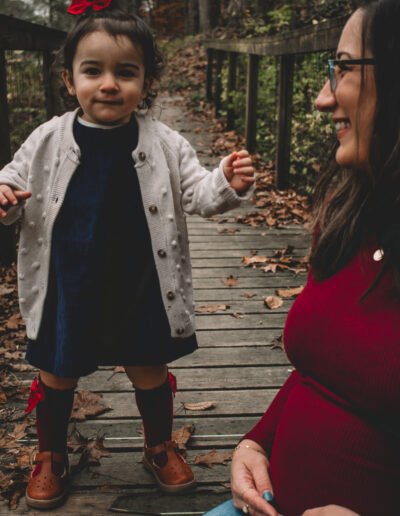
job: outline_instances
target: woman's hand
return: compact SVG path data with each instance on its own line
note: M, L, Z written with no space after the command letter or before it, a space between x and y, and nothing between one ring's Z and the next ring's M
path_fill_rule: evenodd
M255 182L254 173L254 169L252 165L252 160L247 150L240 150L242 151L232 153L225 159L223 167L225 176L231 187L238 193L243 193Z
M359 516L358 514L346 508L336 505L327 505L329 506L320 507L309 509L304 512L302 516Z
M5 217L7 213L7 209L10 207L15 206L29 198L32 194L30 192L18 190L14 190L7 185L0 185L0 219Z
M268 492L270 494L264 496L272 498L272 487L268 472L269 462L262 447L254 441L246 439L240 442L239 447L233 454L231 470L231 485L233 500L235 507L252 516L260 515L277 516L278 514L274 507L263 498L263 493Z

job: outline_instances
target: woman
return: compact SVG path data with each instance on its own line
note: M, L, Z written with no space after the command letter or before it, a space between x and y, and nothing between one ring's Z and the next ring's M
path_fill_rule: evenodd
M362 3L346 24L338 45L336 60L329 62L330 78L323 87L316 101L317 110L329 112L336 127L338 142L335 154L336 162L321 178L316 191L315 231L308 282L289 314L284 334L285 349L295 369L265 414L239 444L233 455L231 484L233 499L210 512L209 516L245 514L255 515L318 516L362 514L378 516L400 514L397 497L400 480L400 196L400 2L396 0L376 0Z

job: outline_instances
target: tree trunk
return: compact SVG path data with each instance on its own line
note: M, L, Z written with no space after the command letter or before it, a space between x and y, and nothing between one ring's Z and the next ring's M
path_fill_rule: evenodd
M199 17L198 0L185 0L185 33L190 35L191 34L195 34L198 32L199 24Z

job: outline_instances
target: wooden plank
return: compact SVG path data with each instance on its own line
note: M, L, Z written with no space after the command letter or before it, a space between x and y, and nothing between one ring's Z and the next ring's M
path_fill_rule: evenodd
M49 50L55 50L60 47L66 35L65 32L12 17L0 14L0 49L5 50L30 50L34 51Z
M240 367L240 374L237 367L212 368L208 370L206 376L203 368L187 369L172 367L170 369L177 378L179 391L191 391L195 385L198 390L236 389L263 388L280 388L288 376L288 367L285 365L266 368L262 367ZM125 373L120 373L114 374L112 369L100 370L88 376L81 378L79 385L79 389L95 391L101 388L101 392L114 392L131 391L132 387L131 383Z
M194 285L195 290L206 289L211 289L220 290L224 289L229 290L233 290L238 287L242 289L261 288L271 288L296 287L304 284L304 276L289 276L276 278L272 273L264 273L264 277L256 276L258 277L243 277L238 280L237 286L228 287L223 282L229 277L222 275L219 281L214 278L197 278Z
M289 187L290 157L291 135L292 113L293 84L294 70L294 65L295 55L286 55L279 58L279 87L278 110L277 144L276 161L277 166L276 177L276 184L277 188L282 190Z
M240 278L249 277L256 277L275 276L277 283L282 279L295 276L293 273L289 272L266 273L260 268L245 267L240 260L237 260L237 267L205 267L193 269L193 278L224 278L228 275L234 275ZM297 277L301 276L303 278L307 277L305 273L298 273Z
M225 266L225 262L222 260L231 260L235 259L235 265L238 265L237 257L241 260L245 254L242 249L233 249L229 250L223 249L192 249L191 252L192 262L192 266L195 266L194 261L198 262L202 266L207 265L207 259L210 263L209 267L221 267ZM309 253L309 247L305 247L303 248L294 248L294 250L289 254L294 257L303 257ZM257 249L257 255L273 256L274 253L278 248L268 249ZM215 259L215 265L212 264Z
M206 486L198 488L193 492L177 495L164 495L157 489L143 487L126 489L104 486L101 490L82 492L79 486L75 486L65 504L58 508L46 511L46 514L66 516L100 516L113 513L108 510L112 504L121 512L140 511L141 516L146 516L147 511L152 514L157 514L162 511L170 516L192 516L197 512L198 516L231 497L229 490L220 486ZM14 516L23 510L23 514L30 516L38 516L39 512L28 508L22 508L25 502L21 501L22 507L15 510L10 510L5 507L0 508L0 515Z
M226 289L222 291L218 289L214 290L209 289L195 290L195 300L197 305L212 304L218 304L223 303L235 306L244 300L244 304L248 299L248 294L255 295L251 298L255 302L263 303L264 297L271 295L276 295L276 286L272 286L264 289ZM246 305L240 305L240 310L247 310ZM285 309L280 311L286 311L286 306L289 306L285 300L284 305Z
M252 428L259 421L259 416L250 416L245 418L240 416L215 418L211 417L197 418L188 414L187 416L174 421L173 429L176 430L180 428L184 425L194 425L195 430L191 437L187 447L192 450L214 447L219 448L229 446L234 446L242 436ZM106 448L134 449L138 450L143 447L143 438L140 419L128 421L124 420L119 421L89 420L79 423L70 423L69 432L75 427L86 437L90 438L99 435L104 436Z
M249 152L255 152L256 146L257 113L258 82L259 58L257 55L249 55L248 58L247 79L246 98L245 129L245 133L246 147Z
M189 226L188 224L190 235L195 236L205 236L218 234L222 237L225 237L231 234L242 235L253 235L269 237L276 235L281 235L283 234L289 237L300 235L306 235L304 228L298 228L298 230L288 230L272 231L265 227L254 228L246 225L230 223L216 224L217 223L201 224L195 223ZM230 230L233 233L229 233Z
M263 328L282 328L284 325L288 314L277 314L272 312L265 314L255 314L237 315L237 317L233 317L232 315L209 315L205 316L199 315L196 319L196 325L199 330L205 329L209 330L242 329L248 329L256 327Z
M258 55L261 56L276 56L288 54L297 54L327 51L336 49L341 32L346 21L346 17L340 17L323 23L291 31L286 33L271 37L240 39L218 40L206 40L202 43L207 49L211 48L224 51Z
M235 347L251 347L271 345L275 339L282 335L282 329L259 328L255 329L247 329L225 330L222 332L218 332L211 330L203 330L197 331L197 337L200 349L197 353L203 348L213 348L212 353L213 355L216 348L226 347L230 348Z

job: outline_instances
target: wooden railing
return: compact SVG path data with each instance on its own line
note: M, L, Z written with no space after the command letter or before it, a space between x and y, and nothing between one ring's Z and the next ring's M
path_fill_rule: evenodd
M293 85L295 55L335 50L346 18L338 18L313 26L296 30L278 36L248 39L226 40L206 40L202 42L207 49L208 63L207 67L206 94L208 101L214 102L217 114L221 111L221 96L222 90L221 73L224 60L228 59L227 96L228 100L227 119L227 128L232 130L235 117L234 111L229 102L236 87L238 54L244 54L248 56L246 90L245 130L246 146L250 152L254 152L256 147L256 132L259 62L261 57L274 56L278 59L279 73L278 116L276 162L276 184L279 189L287 188L289 181L291 131Z
M38 51L43 52L43 73L47 115L48 119L59 111L59 95L58 88L52 79L51 66L53 59L53 51L59 48L65 37L65 33L61 31L0 14L0 168L11 159L9 111L7 96L7 85L6 50L15 50ZM12 261L15 253L14 236L14 229L5 227L0 224L0 263L6 264Z

